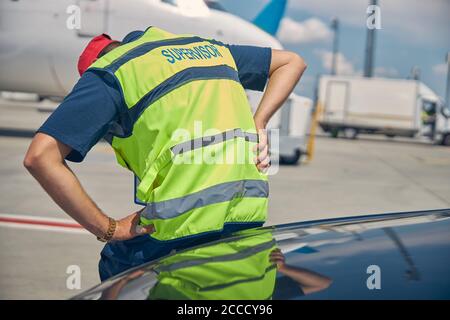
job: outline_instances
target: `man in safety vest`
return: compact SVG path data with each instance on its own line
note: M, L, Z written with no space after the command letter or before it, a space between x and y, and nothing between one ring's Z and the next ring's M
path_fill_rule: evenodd
M67 213L101 241L107 242L102 252L99 267L102 280L135 266L167 254L172 251L234 231L262 225L266 218L268 190L267 178L263 171L270 165L267 137L263 131L271 117L288 97L306 68L304 61L295 53L258 47L227 45L217 41L190 35L176 35L155 27L150 27L146 30L130 32L120 43L103 34L91 40L79 58L78 67L81 78L70 93L37 132L24 159L25 166L57 204ZM103 212L87 194L64 160L81 162L89 151L103 137L114 149L118 163L133 172L138 183L135 198L146 207L117 221ZM266 91L253 117L244 89L263 90L267 83Z

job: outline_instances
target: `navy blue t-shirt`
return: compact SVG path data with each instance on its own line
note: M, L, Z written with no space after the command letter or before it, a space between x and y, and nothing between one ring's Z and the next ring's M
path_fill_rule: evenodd
M117 122L122 109L120 92L114 83L91 72L85 72L69 94L59 106L38 130L38 132L44 133L71 147L73 151L65 158L70 161L81 162L92 147L106 134L113 123ZM262 47L235 45L227 45L237 65L239 80L245 89L263 91L268 77L271 60L271 49ZM142 35L143 31L133 31L123 39L124 43L130 42Z

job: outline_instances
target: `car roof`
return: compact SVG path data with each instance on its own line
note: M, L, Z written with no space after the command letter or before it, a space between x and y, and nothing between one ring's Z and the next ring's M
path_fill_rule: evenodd
M447 273L450 262L450 209L435 210L350 217L303 222L246 230L207 244L184 250L140 266L106 281L79 295L74 299L88 299L111 298L107 293L113 291L118 293L112 299L151 299L154 292L165 282L177 293L171 296L166 287L164 299L177 298L181 293L184 298L221 299L226 291L226 299L261 299L246 292L246 287L259 286L264 289L271 288L268 298L279 299L450 299L450 278ZM252 264L261 264L261 255L265 255L268 261L274 249L279 249L285 262L277 264L278 270L269 266L261 273L256 265L252 270ZM191 292L179 288L188 286L183 282L176 289L180 276L193 288ZM221 283L228 281L228 285L217 285L208 292L204 287L210 283ZM110 290L120 284L120 290Z

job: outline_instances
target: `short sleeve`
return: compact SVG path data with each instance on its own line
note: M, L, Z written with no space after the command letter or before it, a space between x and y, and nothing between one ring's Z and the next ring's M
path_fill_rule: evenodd
M136 40L144 34L144 32L142 31L137 30L129 33L123 38L122 43L128 43Z
M244 88L247 89L259 91L263 91L269 75L271 60L271 48L254 46L234 45L228 45L229 48L237 66L240 81Z
M57 140L71 147L73 149L65 159L75 162L81 162L89 151L108 131L110 127L116 120L119 114L120 94L114 86L104 81L99 75L86 71L70 93L37 131L52 136Z

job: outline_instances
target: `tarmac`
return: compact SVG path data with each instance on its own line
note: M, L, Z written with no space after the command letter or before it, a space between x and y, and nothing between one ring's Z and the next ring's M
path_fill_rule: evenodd
M296 166L281 166L279 172L270 178L270 197L268 225L346 216L381 213L450 208L450 148L432 145L426 142L407 139L393 139L365 135L356 140L334 139L321 135L316 138L316 150L312 162ZM47 117L55 104L46 101L37 103L0 100L0 295L0 299L63 299L68 298L98 283L97 265L102 244L91 235L78 228L70 228L71 220L61 209L57 207L22 165L23 158L34 132ZM117 164L113 153L107 144L101 143L92 149L83 163L70 165L89 194L103 211L115 218L120 218L140 208L133 203L133 176ZM68 268L74 265L81 269L81 289L68 289ZM32 221L32 223L18 223L18 221Z

